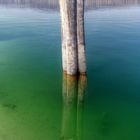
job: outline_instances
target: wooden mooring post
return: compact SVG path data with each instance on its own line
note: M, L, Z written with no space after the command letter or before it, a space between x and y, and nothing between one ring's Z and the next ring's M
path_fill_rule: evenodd
M81 140L83 137L83 128L84 114L83 116L84 108L84 103L86 91L87 83L87 79L86 75L84 75L72 76L67 74L63 74L62 94L63 100L63 104L62 121L61 138L63 140Z
M86 63L85 48L85 44L84 25L84 0L60 0L60 6L61 22L62 40L62 55L63 71L69 75L86 74Z

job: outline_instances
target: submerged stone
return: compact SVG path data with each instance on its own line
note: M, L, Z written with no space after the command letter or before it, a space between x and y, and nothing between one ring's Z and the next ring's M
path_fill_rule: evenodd
M13 109L17 108L17 105L13 104L8 103L10 104L6 103L8 104L3 104L3 107L7 107L7 108L15 110Z

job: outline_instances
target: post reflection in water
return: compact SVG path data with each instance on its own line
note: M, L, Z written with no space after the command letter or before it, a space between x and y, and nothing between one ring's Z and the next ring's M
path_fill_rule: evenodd
M84 99L86 90L87 82L87 77L84 75L78 76L80 77L65 75L67 74L63 74L63 92L62 90L63 98L63 105L62 122L61 139L64 140L82 140L82 136L83 132L82 131L83 119Z

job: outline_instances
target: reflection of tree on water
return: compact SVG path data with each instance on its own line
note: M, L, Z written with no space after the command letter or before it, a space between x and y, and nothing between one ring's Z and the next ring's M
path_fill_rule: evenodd
M69 76L64 74L63 77L63 109L62 122L62 126L61 139L64 140L82 140L82 120L83 122L82 115L83 111L84 99L85 92L87 80L86 81L86 76L78 76L80 77L73 76Z

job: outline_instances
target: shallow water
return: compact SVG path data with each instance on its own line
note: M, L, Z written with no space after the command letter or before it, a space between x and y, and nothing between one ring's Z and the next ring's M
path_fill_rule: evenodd
M44 9L37 6L20 6L1 4L0 9L0 140L88 140L136 140L140 139L140 64L140 8L137 3L127 5L123 3L118 5L104 5L93 8L87 8L85 15L86 41L86 45L88 72L87 83L85 78L81 78L77 81L73 79L66 78L62 73L61 64L61 49L60 26L60 16L58 10L52 6L48 6Z

